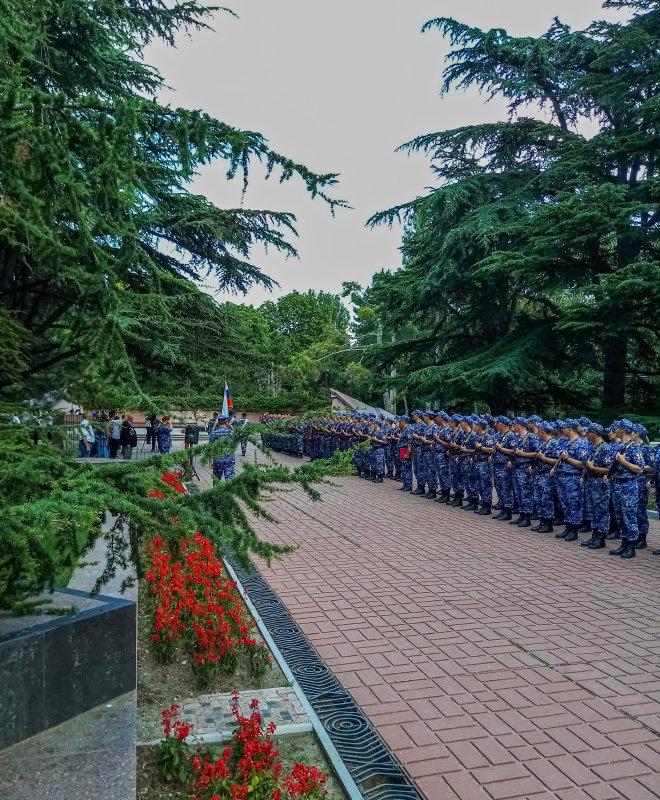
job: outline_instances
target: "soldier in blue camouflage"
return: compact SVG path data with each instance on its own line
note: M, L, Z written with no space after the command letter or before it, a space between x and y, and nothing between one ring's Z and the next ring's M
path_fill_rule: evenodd
M400 450L400 456L402 485L399 490L406 492L412 492L413 488L413 476L412 453L413 453L412 438L414 426L410 424L410 417L403 415L399 417L398 425L400 432L398 442Z
M654 460L655 462L655 475L654 479L656 498L656 504L659 510L660 508L660 444L656 447ZM654 550L652 555L660 555L660 550ZM658 432L660 438L660 429Z
M460 465L460 446L462 438L462 431L459 426L463 418L459 414L455 414L450 417L449 423L450 431L449 439L447 443L449 447L449 453L448 462L451 487L454 493L452 501L449 505L460 508L463 504L463 496L464 488Z
M423 439L421 439L423 467L428 489L426 499L434 500L437 499L437 490L438 484L435 464L434 447L435 445L434 436L437 430L435 422L435 412L431 411L426 411L423 416L423 420L426 427L423 433Z
M393 479L400 483L402 479L401 474L401 464L399 443L399 439L401 432L399 425L400 419L399 415L393 418L393 424L389 432L390 444L394 468Z
M536 425L539 444L534 476L534 489L535 507L540 517L540 524L531 529L536 532L543 533L553 532L554 506L555 479L551 472L552 468L556 463L560 453L557 439L552 436L553 429L553 423L542 421Z
M573 541L578 539L578 529L582 523L583 507L583 476L590 453L589 443L578 435L579 423L577 419L570 418L564 421L563 431L569 442L561 454L557 468L558 488L566 525L565 530L555 535L555 538Z
M649 442L647 429L642 424L636 424L634 428L633 437L642 450L645 464L643 473L638 476L639 487L638 520L639 535L636 545L636 549L645 549L647 545L647 537L649 529L648 516L648 505L650 484L655 473L655 453Z
M578 529L577 533L591 532L591 527L592 515L591 494L584 489L583 496L583 519L581 524ZM588 442L587 431L591 424L591 419L584 417L578 418L578 433L581 438ZM586 480L587 472L585 471L584 479ZM591 445L589 449L591 454Z
M564 434L564 426L565 424L563 420L556 420L554 423L554 434L557 441L558 451L558 458L569 443L569 439ZM554 499L555 511L555 518L552 523L555 525L564 525L564 513L559 496L558 483L556 479L556 469L553 474L555 477L555 495Z
M634 426L629 419L618 420L616 433L620 442L611 473L613 503L622 538L621 546L615 550L610 551L610 555L620 556L626 559L634 558L636 553L635 545L639 537L638 515L639 497L639 481L637 476L644 472L645 461L642 450L632 437Z
M372 481L376 483L382 483L385 470L385 447L387 443L380 424L376 419L371 419L370 438L371 453L370 453L372 473Z
M423 411L417 410L412 412L412 418L413 422L412 426L413 462L413 472L417 482L417 487L411 494L418 496L425 496L426 492L426 479L422 454L422 444L423 434L427 426L425 424L422 419L423 415Z
M474 426L478 419L475 415L463 418L461 425L463 435L459 450L460 465L463 484L466 490L468 502L462 509L466 511L473 511L478 510L479 502L479 483L474 464L475 446L478 439Z
M220 480L224 477L227 481L235 476L235 457L233 451L224 453L214 460L212 466L214 479ZM230 440L233 436L233 431L230 425L228 416L222 415L217 418L217 424L209 435L209 442L214 442L223 439Z
M478 483L481 506L475 513L482 516L491 515L493 486L492 479L491 460L494 452L495 438L496 434L485 418L481 418L474 426L478 437L475 443L474 468Z
M580 544L591 549L599 549L605 547L605 539L610 527L610 509L611 487L608 476L618 449L619 448L604 439L605 432L602 426L596 423L590 423L585 429L587 438L591 446L584 483L585 495L589 495L589 501L585 503L585 508L590 509L592 529L592 535L590 539Z
M450 453L448 443L451 438L451 428L449 425L449 416L445 411L440 411L436 417L437 428L434 437L434 459L440 494L436 502L447 504L451 502L451 484L449 468L449 457Z
M530 527L534 508L534 465L540 446L539 439L534 432L536 424L519 417L513 420L513 429L518 438L517 446L514 451L513 469L514 492L517 497L519 510L519 519L509 523L515 524L519 527Z
M514 500L512 460L518 441L516 434L511 429L511 422L507 417L499 416L497 422L501 435L500 441L495 444L495 451L493 459L494 470L497 476L501 492L499 499L502 508L495 520L500 521L511 521Z
M384 450L385 466L385 476L390 479L394 479L394 460L392 444L392 438L391 438L393 430L392 426L393 420L392 418L384 418L383 421L382 433L385 439L386 443Z

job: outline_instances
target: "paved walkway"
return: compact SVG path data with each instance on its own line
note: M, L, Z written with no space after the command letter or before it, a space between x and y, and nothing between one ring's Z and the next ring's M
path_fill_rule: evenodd
M350 476L323 490L324 502L313 503L300 491L275 495L266 507L281 523L255 522L260 535L271 542L299 544L299 549L270 568L258 565L319 653L358 702L429 800L521 798L575 800L648 800L660 797L660 558L647 550L628 562L561 541L403 494L393 481L377 486ZM660 525L652 521L651 545L660 548ZM283 457L282 461L293 466L301 462Z

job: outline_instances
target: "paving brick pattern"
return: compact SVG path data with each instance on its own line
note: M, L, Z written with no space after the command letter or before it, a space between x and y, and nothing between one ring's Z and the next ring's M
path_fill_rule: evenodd
M660 558L645 550L629 563L565 542L400 493L393 481L377 486L349 476L324 489L323 502L313 503L299 490L275 495L266 507L281 523L256 520L257 532L268 541L299 545L299 549L268 568L260 561L259 568L326 663L348 689L429 800L523 798L573 800L648 800L660 797ZM652 520L650 543L660 547L660 526ZM282 461L293 466L301 463L282 456Z
M239 698L239 711L241 715L249 717L252 712L250 706L252 699L258 699L264 727L273 721L278 727L308 723L309 719L292 688L286 687L258 690L246 690ZM199 736L210 733L223 733L231 730L234 724L234 718L232 712L233 702L231 694L211 694L181 701L179 713L182 721L194 724L193 733Z

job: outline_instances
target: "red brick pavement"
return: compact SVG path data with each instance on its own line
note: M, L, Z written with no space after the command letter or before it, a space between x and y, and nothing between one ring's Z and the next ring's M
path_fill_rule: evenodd
M660 558L647 550L627 562L565 542L400 493L395 482L374 485L350 476L323 490L323 502L313 503L300 490L274 496L267 508L281 523L255 522L260 535L271 542L299 544L299 549L268 568L257 564L320 655L353 696L429 800L523 798L573 800L648 800L660 797ZM650 539L660 547L660 527L655 522Z

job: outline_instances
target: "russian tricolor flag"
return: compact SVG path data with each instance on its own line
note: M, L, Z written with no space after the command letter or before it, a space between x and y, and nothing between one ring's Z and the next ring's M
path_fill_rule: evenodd
M225 386L223 402L222 413L223 416L228 416L230 411L233 407L233 403L230 394L229 388L227 382L225 382Z

